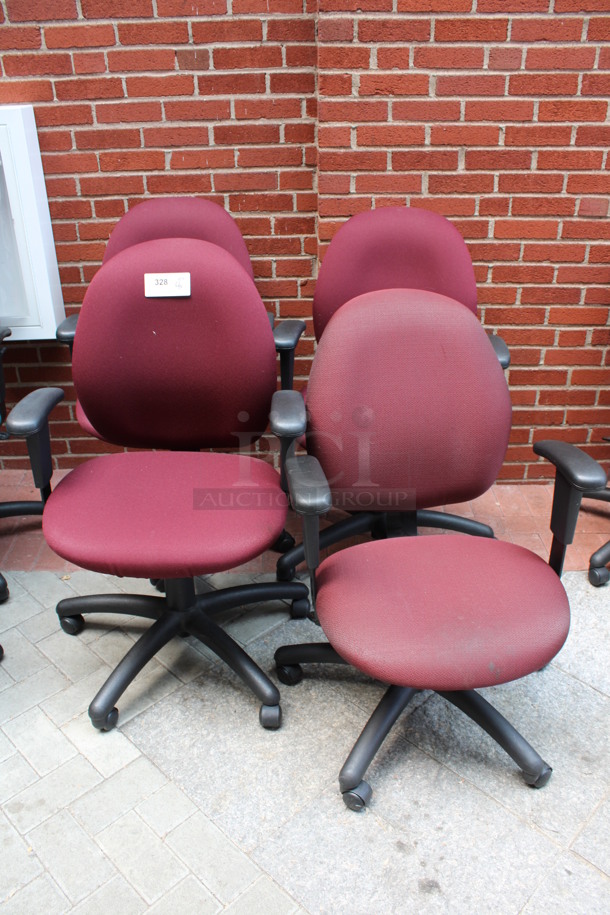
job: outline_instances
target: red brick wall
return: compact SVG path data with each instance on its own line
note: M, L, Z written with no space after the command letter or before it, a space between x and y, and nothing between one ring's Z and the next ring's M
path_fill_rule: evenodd
M513 480L534 479L549 471L533 461L531 443L550 434L583 444L598 458L610 456L601 436L610 433L609 307L610 303L610 119L610 9L604 0L217 0L4 0L0 3L1 103L32 102L35 107L66 306L76 310L99 263L111 227L128 207L146 196L196 193L219 201L236 217L251 252L260 293L276 316L309 315L318 255L347 216L373 206L402 204L435 208L454 221L469 245L477 271L481 320L501 333L512 349L511 386L516 426L502 477ZM96 449L74 423L69 362L60 347L11 345L6 376L13 395L42 382L65 385L69 396L53 428L59 464L68 466ZM313 347L311 336L301 344L299 374L304 380Z

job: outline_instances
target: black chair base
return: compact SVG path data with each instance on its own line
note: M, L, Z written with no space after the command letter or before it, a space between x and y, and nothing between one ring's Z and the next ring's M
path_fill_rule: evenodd
M411 512L404 512L388 514L377 512L361 512L350 516L328 527L320 532L320 548L324 549L351 537L370 532L374 539L382 539L395 536L415 536L419 527L440 529L490 538L494 537L493 529L484 523L443 512L430 510L418 510ZM296 576L296 567L304 561L304 545L300 544L285 552L279 559L276 566L277 581L290 581Z
M84 627L83 614L102 613L118 613L154 620L153 624L129 650L91 702L89 713L93 726L105 732L115 727L118 720L117 701L150 659L175 636L195 636L231 668L262 702L259 715L261 726L275 730L281 726L280 694L277 688L249 656L211 617L221 611L256 602L277 599L289 599L298 604L307 599L308 591L306 585L299 583L290 584L264 583L234 587L197 596L192 579L166 580L166 596L128 595L98 595L70 598L61 601L56 608L62 629L70 635L77 635Z
M398 718L419 690L409 687L389 686L355 744L339 774L339 785L346 807L357 811L365 808L372 795L372 788L363 778L367 769ZM533 748L495 708L474 690L460 692L444 691L437 693L466 714L489 734L519 766L528 785L538 788L543 787L550 778L552 769ZM283 646L275 652L276 671L281 682L290 686L298 683L302 677L301 663L345 663L328 643L310 643L302 645Z

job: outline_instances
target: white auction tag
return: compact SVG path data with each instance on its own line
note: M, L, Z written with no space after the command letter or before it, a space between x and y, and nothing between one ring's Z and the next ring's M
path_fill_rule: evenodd
M189 272L183 273L146 273L144 278L145 280L145 297L188 297L191 293L191 276Z

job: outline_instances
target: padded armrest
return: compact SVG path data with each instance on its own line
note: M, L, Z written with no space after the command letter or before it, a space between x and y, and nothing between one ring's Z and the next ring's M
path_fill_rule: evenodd
M10 434L26 438L32 472L35 484L42 494L44 501L50 492L50 483L53 470L48 419L52 409L64 398L64 391L58 388L43 388L31 392L16 405L8 416L6 425Z
M592 458L574 445L561 441L546 440L535 443L534 448L535 453L549 460L556 468L555 481L550 528L553 534L553 540L549 562L556 572L561 575L567 545L573 542L579 512L583 494L592 490L602 489L606 486L607 477L600 465Z
M26 437L36 434L42 429L48 418L51 411L64 397L64 390L57 388L42 388L32 392L22 399L12 410L7 419L7 428L11 435Z
M285 439L294 440L305 433L307 421L305 405L301 392L290 390L281 390L275 392L272 399L270 417L270 429L280 440Z
M303 529L303 541L305 560L311 573L310 584L312 602L315 607L316 589L315 572L320 562L320 541L319 516L327 513L332 506L332 497L328 482L321 466L317 459L310 455L297 455L289 458L286 462L286 472L291 502L294 509L301 517Z
M301 336L306 328L305 322L299 319L285 319L273 328L276 351L290 350L295 348Z
M56 338L59 342L67 345L71 347L74 341L75 334L78 317L78 314L74 314L65 318L58 326L56 332Z
M312 516L322 515L328 512L332 506L332 497L328 482L319 461L310 455L298 455L288 459L286 463L286 471L292 506L299 515Z
M534 452L550 461L565 478L570 485L581 491L603 489L607 483L607 475L599 463L579 448L567 442L556 440L544 440L537 442L534 446Z
M508 347L503 339L496 334L488 333L488 337L493 347L502 368L503 369L509 368L511 359Z
M273 327L275 346L280 358L280 366L281 386L282 390L291 390L293 385L295 352L298 341L306 326L304 321L297 319L288 319Z

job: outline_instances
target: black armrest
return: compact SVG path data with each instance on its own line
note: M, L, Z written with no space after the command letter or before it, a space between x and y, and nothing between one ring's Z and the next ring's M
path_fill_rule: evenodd
M294 350L301 336L304 332L306 328L305 322L299 319L286 319L276 325L273 329L276 351L289 350Z
M281 390L275 392L272 399L270 415L270 427L273 434L279 439L281 452L280 457L281 485L283 490L287 493L288 489L285 466L286 460L294 446L295 440L305 433L307 421L305 406L303 398L300 392L291 390Z
M12 333L12 329L9 327L5 326L1 326L0 329L0 343L6 338L10 336Z
M510 352L507 345L503 339L496 334L488 333L488 337L492 345L502 368L505 369L509 367L511 358L510 356Z
M43 494L43 500L49 488L52 472L52 461L48 418L52 410L64 398L64 391L58 388L43 388L32 392L21 400L13 409L7 419L7 430L13 435L26 438L35 485Z
M301 392L290 390L281 390L274 393L272 400L270 416L270 429L279 439L287 438L294 440L305 433L307 421L305 405Z
M65 318L58 326L56 332L56 338L59 342L69 346L71 350L73 345L78 318L78 314L74 314Z
M293 385L295 350L298 342L306 327L305 322L299 319L287 319L276 325L273 329L276 350L280 357L280 364L281 386L283 390L291 390Z
M534 452L550 461L572 486L583 491L601 489L607 485L607 475L599 463L579 448L567 442L556 440L543 440L534 444Z
M321 515L326 514L332 506L332 498L329 484L318 460L310 455L298 455L288 459L286 463L286 470L292 506L297 513L304 516Z
M311 573L311 595L315 605L316 588L315 583L315 572L320 562L320 543L319 516L327 513L332 506L332 497L329 485L322 468L317 459L309 455L297 455L289 458L286 462L286 472L291 501L294 510L301 516L303 528L303 544L306 563Z
M550 527L553 534L553 540L549 562L559 576L562 570L567 545L573 542L578 516L583 495L587 491L604 488L607 480L605 472L595 460L572 444L561 441L546 440L535 443L534 448L535 453L549 460L556 468L556 474Z

